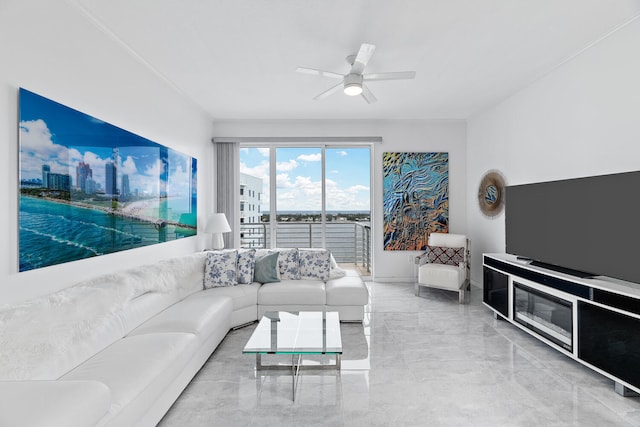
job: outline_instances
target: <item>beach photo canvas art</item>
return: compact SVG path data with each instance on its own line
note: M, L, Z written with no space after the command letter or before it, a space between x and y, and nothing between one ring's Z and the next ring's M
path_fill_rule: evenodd
M384 152L383 159L384 250L393 250L414 251L426 249L429 233L434 232L448 232L449 205L448 152Z
M19 92L19 188L19 271L25 271L197 235L197 193L196 189L197 159L117 127L98 119L21 88Z

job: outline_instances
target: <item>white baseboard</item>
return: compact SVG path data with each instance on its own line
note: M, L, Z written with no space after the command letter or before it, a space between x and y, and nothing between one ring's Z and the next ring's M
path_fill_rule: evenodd
M371 279L371 281L376 282L399 283L414 283L416 279L412 276L400 276L386 277L376 276Z

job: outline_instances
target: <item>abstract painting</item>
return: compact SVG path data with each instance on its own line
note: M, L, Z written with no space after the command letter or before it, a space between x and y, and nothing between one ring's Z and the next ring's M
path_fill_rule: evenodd
M431 232L448 232L449 203L448 194L448 153L442 152L384 152L383 160L384 250L424 250L427 246L428 237Z
M191 157L21 88L19 92L19 142L20 148L19 181L19 272L140 247L196 235L197 190L196 192L197 160Z

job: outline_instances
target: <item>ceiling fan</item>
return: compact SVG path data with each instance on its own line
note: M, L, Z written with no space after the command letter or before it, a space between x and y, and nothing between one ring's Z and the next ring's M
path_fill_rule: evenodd
M346 59L351 66L350 71L345 75L333 72L303 67L296 68L296 72L338 79L340 79L339 83L331 87L313 98L315 100L324 99L338 90L343 86L344 93L350 96L354 96L361 95L367 103L371 104L378 100L363 82L367 81L388 80L413 79L415 76L415 71L394 72L363 74L365 67L370 59L375 49L375 45L362 43L357 54L347 56Z

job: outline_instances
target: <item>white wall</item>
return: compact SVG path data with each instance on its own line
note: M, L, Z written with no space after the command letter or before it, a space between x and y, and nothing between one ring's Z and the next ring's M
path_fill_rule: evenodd
M487 170L497 169L503 172L509 185L640 170L640 18L593 46L528 87L500 104L471 118L468 122L468 175L468 227L472 241L472 281L481 283L481 253L486 252L505 252L504 214L492 219L484 218L479 210L476 195L481 178ZM601 230L585 230L585 232L597 232Z
M0 137L0 168L5 176L0 185L3 203L0 209L0 222L4 227L4 237L0 246L0 305L60 289L87 277L117 269L121 269L182 253L189 253L204 247L203 234L199 236L40 269L18 273L18 88L22 87L164 145L198 158L198 212L201 223L212 206L212 200L205 190L210 188L212 148L209 142L212 134L212 120L199 108L188 101L96 27L69 1L3 0L0 4Z
M215 123L215 137L307 137L382 136L383 143L374 145L372 208L373 276L376 280L399 281L413 280L413 263L408 260L409 255L415 256L417 252L395 251L383 251L382 184L382 153L388 151L413 151L436 152L440 151L449 153L450 232L459 233L466 232L467 197L466 192L466 127L463 121L416 121L412 120L368 121L315 121L298 120L294 121L220 121Z

